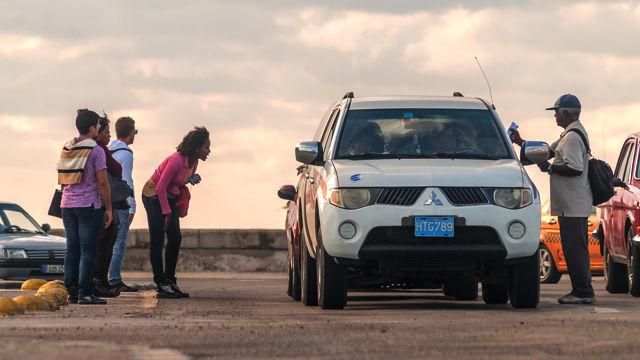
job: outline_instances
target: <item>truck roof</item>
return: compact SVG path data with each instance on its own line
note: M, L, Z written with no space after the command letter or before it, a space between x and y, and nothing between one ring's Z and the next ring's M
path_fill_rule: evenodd
M387 96L383 97L365 97L352 99L350 109L354 110L375 109L384 109L421 108L454 109L487 110L489 109L486 103L482 100L478 98L470 98L454 96Z

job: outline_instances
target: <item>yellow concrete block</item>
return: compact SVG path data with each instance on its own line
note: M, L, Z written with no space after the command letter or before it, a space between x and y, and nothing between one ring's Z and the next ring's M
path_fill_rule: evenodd
M15 315L20 314L24 314L25 310L22 306L11 299L4 297L0 297L0 316Z
M22 295L14 298L13 297L13 301L23 306L26 311L52 311L51 307L47 301L41 297L36 296L32 295Z
M58 280L54 281L48 282L42 285L38 290L43 290L53 288L61 288L65 290L66 292L66 288L65 288L63 283Z
M51 311L55 311L60 309L60 305L59 307L56 297L52 294L48 293L41 293L39 294L34 295L38 297L39 297L46 301Z
M56 287L52 287L38 290L37 294L49 294L55 299L56 303L60 306L66 306L68 303L67 299L68 295L68 293L65 289L58 286L54 286Z
M30 279L22 283L21 290L34 291L36 291L42 286L47 283L47 281L42 279Z

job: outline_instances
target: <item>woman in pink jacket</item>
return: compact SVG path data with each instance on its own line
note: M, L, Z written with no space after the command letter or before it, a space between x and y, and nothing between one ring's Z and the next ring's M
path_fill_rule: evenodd
M200 182L200 177L196 172L199 160L205 161L209 155L211 143L208 130L203 127L197 127L186 135L178 147L176 152L167 157L157 168L142 190L142 200L147 214L150 238L150 259L159 298L180 298L190 296L181 291L177 284L175 273L182 238L179 220L180 216L185 216L189 197L186 184L194 185ZM162 250L166 233L167 241L163 262Z

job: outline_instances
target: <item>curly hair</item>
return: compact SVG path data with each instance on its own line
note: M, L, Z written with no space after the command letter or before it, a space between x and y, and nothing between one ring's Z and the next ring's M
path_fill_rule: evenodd
M181 154L186 156L190 159L198 158L197 157L200 149L206 142L209 138L210 135L208 130L204 127L195 127L193 131L192 129L183 139L181 143L177 146L176 150Z

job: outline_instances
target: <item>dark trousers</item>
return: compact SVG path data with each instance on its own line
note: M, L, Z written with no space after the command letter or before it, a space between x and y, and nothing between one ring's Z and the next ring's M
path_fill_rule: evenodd
M96 261L94 271L94 278L103 286L108 287L109 284L108 279L108 273L111 261L117 233L117 226L114 221L108 228L101 227L101 229L98 238L96 250Z
M67 248L64 266L65 280L65 286L68 290L70 295L89 296L93 295L93 275L96 252L96 244L100 228L103 227L104 211L91 207L87 208L62 208L62 217L67 239Z
M572 285L572 295L579 297L594 297L594 292L591 281L590 260L588 248L588 217L558 217L560 229L560 234L562 247Z
M163 259L163 247L165 238L164 223L164 218L159 201L157 197L147 197L143 195L142 199L147 215L150 239L150 259L153 271L155 284L163 284L169 282L176 282L176 278L175 274L182 238L179 220L178 212L176 208L175 199L169 199L170 208L172 212L170 224L166 232L167 241Z

